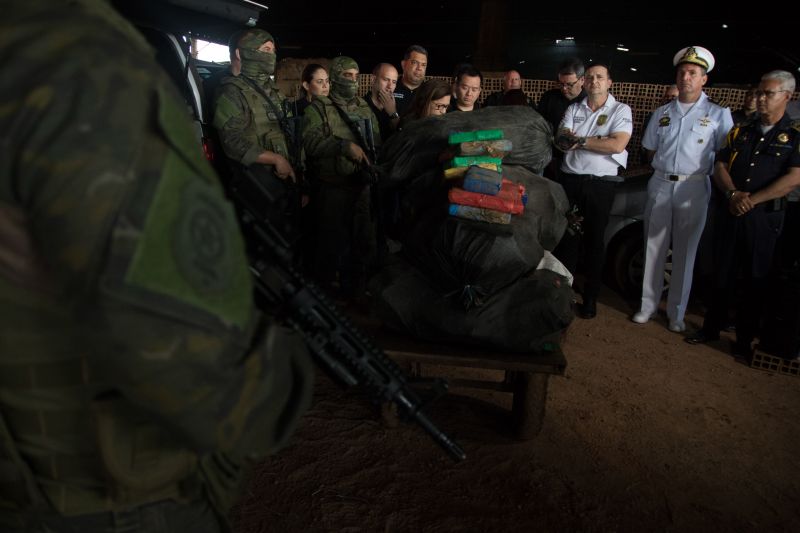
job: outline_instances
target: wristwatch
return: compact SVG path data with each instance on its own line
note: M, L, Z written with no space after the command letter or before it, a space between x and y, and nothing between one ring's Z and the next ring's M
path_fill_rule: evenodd
M728 200L730 201L733 197L738 191L737 189L730 189L725 193Z
M390 117L390 119L394 119L399 118L399 113L396 111L389 115Z
M585 146L587 142L587 138L585 137L580 137L577 142L579 147L581 147L581 148Z

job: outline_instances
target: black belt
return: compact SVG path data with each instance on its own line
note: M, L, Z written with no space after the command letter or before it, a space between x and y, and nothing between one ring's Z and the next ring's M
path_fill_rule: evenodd
M580 174L574 174L566 171L562 171L563 175L573 176L577 177L584 178L591 180L595 180L611 182L620 182L624 181L624 177L617 175L602 175Z
M685 181L691 179L699 179L707 177L703 174L680 175L673 174L664 175L668 181L672 181L677 182Z
M787 201L786 197L780 197L769 201L764 204L764 211L768 213L778 212L783 211L786 209L788 201Z

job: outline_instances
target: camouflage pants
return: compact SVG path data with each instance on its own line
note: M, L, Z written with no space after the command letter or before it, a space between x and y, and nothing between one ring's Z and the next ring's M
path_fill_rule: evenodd
M373 261L375 250L375 236L370 214L369 186L345 186L327 183L321 183L311 205L316 218L316 239L315 276L323 286L328 285L338 279L342 296L355 296L363 286L368 268Z
M127 511L102 513L69 517L54 517L42 516L34 517L28 527L19 531L27 533L221 533L227 530L220 522L218 517L208 502L204 501L183 504L167 500L137 507Z

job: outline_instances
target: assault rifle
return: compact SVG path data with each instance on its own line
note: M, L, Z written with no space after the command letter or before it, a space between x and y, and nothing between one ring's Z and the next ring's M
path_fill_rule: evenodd
M229 191L238 210L246 240L260 305L265 305L292 327L302 334L317 364L345 386L360 386L375 401L383 403L394 402L401 416L417 423L456 460L464 460L465 454L461 447L435 425L422 411L425 403L419 394L411 388L402 370L350 323L315 285L309 282L292 266L293 256L290 246L272 219L281 217L272 206L278 201L282 193L280 180L260 180L247 169L233 177ZM445 392L446 384L439 382L439 393Z

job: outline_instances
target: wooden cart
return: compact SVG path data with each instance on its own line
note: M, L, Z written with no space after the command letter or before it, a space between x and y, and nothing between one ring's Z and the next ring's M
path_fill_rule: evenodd
M504 353L485 349L416 341L372 324L358 324L367 331L390 358L411 371L412 376L421 374L423 365L430 365L499 370L504 371L504 378L501 382L486 380L464 379L447 379L451 388L462 388L483 389L505 392L513 394L511 416L512 430L518 439L527 440L534 438L541 430L545 413L548 383L550 375L563 375L566 368L566 359L558 343L552 343L547 351L537 354Z

